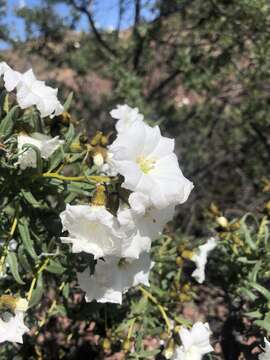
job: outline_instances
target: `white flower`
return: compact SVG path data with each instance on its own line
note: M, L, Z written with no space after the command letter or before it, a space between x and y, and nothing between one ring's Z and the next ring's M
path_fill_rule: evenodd
M16 307L14 311L14 315L9 314L7 319L0 319L0 343L7 341L21 343L23 343L23 334L30 330L25 326L24 321L24 313L27 309L28 305L28 302L24 299L19 299L16 304Z
M52 116L58 115L62 113L64 109L57 98L57 94L58 90L48 86L46 86L44 81L37 80L31 68L30 70L21 75L23 76L17 86L17 100L21 108L24 109L35 105L40 112L41 117Z
M205 265L206 267L208 253L212 251L217 245L217 240L213 237L211 237L206 243L200 246L199 247L197 253L193 255L194 256L190 259L195 262L197 267L192 274L192 275L199 283L203 283L205 279Z
M6 90L9 92L14 90L21 80L22 76L22 74L10 68L5 62L1 62L0 65L0 76L4 75L4 81Z
M173 218L175 206L171 205L163 209L159 209L152 207L149 199L146 195L139 193L132 193L129 197L129 202L132 208L124 207L120 207L117 216L121 226L121 230L128 239L122 244L122 256L128 258L138 258L143 251L149 252L151 247L151 242L157 238L161 233L166 223Z
M109 150L113 155L112 161L117 171L124 176L125 180L122 186L127 189L147 195L155 207L162 208L171 204L182 203L186 201L193 187L192 183L184 177L179 167L176 155L174 153L174 140L161 136L159 126L151 127L142 122L137 121L128 128L125 132L121 133L110 147Z
M138 108L132 108L127 105L117 105L117 108L112 110L110 113L113 118L118 120L115 126L118 133L121 133L128 129L132 124L138 121L142 121L144 117L142 116L144 115L140 114Z
M193 326L191 330L186 329L185 327L181 327L179 334L183 345L177 348L173 357L172 360L202 360L203 355L213 351L214 350L211 345L209 340L211 332L208 323L197 322Z
M118 233L117 222L113 215L102 206L84 205L70 205L68 204L65 211L60 214L61 222L62 220L63 230L68 230L69 236L65 237L61 237L62 242L72 244L72 252L76 253L83 251L87 253L93 254L96 259L108 255L120 255L121 249L121 240Z
M58 136L52 138L46 135L39 133L32 133L31 136L22 133L18 135L17 142L18 140L18 153L19 151L18 162L21 169L24 170L29 167L35 168L37 165L37 156L36 151L32 148L25 149L24 146L28 144L34 146L40 150L40 154L43 159L48 159L59 146L65 142L61 140L60 141Z
M265 345L264 352L264 353L259 354L259 360L269 360L270 358L270 342L266 340L268 339L264 338Z
M58 115L62 113L64 109L57 97L58 90L48 86L46 86L44 81L37 80L34 74L32 69L29 70L22 74L10 68L5 62L0 62L0 76L3 75L4 79L5 87L7 91L13 91L16 87L17 93L17 100L21 108L24 109L35 105L40 112L41 117L52 116Z
M149 273L153 264L148 253L142 253L140 258L129 262L118 257L105 257L104 261L100 260L97 262L94 275L90 275L88 267L84 272L77 274L80 287L87 293L85 297L87 302L95 301L102 303L110 302L111 303L122 303L122 294L126 293L128 289L139 284L149 286Z

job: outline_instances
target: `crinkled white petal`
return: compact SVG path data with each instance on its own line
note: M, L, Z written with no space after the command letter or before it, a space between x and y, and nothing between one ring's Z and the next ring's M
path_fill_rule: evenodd
M112 110L110 113L113 118L118 120L116 124L116 129L118 133L121 133L128 129L132 124L138 121L143 121L143 115L139 113L139 112L138 108L132 108L127 105L117 105L117 108Z
M24 315L24 311L15 311L15 315L11 317L9 321L4 321L0 318L0 343L7 341L12 342L23 343L23 334L29 331L29 329L24 325L24 321L23 319Z
M13 91L20 82L22 77L22 76L19 72L12 70L6 63L6 66L4 66L4 70L5 69L3 73L4 75L4 79L5 87L8 92Z
M260 359L258 360L269 360L270 358L270 343L265 337L264 340L265 344L264 351L264 352L260 354L259 354L258 358Z
M44 81L37 80L34 74L32 69L29 70L22 74L12 69L5 63L1 61L0 66L0 76L3 75L5 84L6 91L11 91L17 88L17 100L19 105L23 110L31 106L36 106L40 113L41 117L52 116L58 115L62 113L64 109L57 97L58 90L53 88L46 85Z
M193 272L192 275L199 283L203 283L205 279L205 268L207 261L207 257L210 251L211 252L217 245L217 240L213 237L211 237L206 243L200 246L199 247L197 253L190 259L196 263L196 268Z
M174 149L174 140L161 136L159 127L150 127L142 121L136 121L127 130L119 134L117 138L109 148L110 153L112 153L112 162L117 172L124 176L125 181L121 186L132 191L142 193L149 197L154 206L158 208L164 208L171 204L182 203L186 201L193 187L192 183L184 177L180 168L175 154L173 153Z
M42 158L48 159L59 146L64 143L58 136L51 138L50 137L40 133L34 133L30 136L25 134L19 134L17 139L18 145L18 153L19 151L18 162L21 169L24 170L29 167L35 168L37 165L37 156L35 150L30 148L28 149L24 149L23 146L27 144L32 145L39 149Z
M128 258L138 258L141 252L149 252L151 247L151 242L157 238L161 233L166 223L172 219L174 214L174 205L171 205L163 209L157 209L153 207L148 203L144 202L144 205L149 206L145 208L143 213L139 207L135 209L121 206L118 211L117 217L121 227L120 228L123 234L123 238L126 238L122 245L122 256Z
M86 292L85 298L87 302L95 300L102 303L108 302L122 304L122 295L130 288L140 284L147 286L149 286L149 273L153 264L148 253L142 253L140 258L129 262L117 257L110 256L98 261L96 265L94 274L90 275L88 267L84 272L77 274L80 287Z
M62 242L68 243L72 243L72 252L76 253L85 251L84 252L92 254L97 258L115 254L120 256L121 250L121 239L118 233L118 227L114 216L102 206L80 205L70 205L68 204L65 211L60 214L61 222L62 220L63 230L69 231L69 236L65 237L61 237Z
M210 338L211 332L208 323L197 322L193 326L190 331L184 327L181 327L179 334L182 344L180 347L177 347L172 360L202 360L203 355L213 351L213 348L210 343Z

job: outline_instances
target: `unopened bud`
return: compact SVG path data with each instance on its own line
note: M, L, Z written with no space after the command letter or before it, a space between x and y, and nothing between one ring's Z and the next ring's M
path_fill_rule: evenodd
M227 219L223 216L221 216L216 219L216 220L219 225L224 228L227 228L229 224Z
M193 258L194 254L192 251L188 250L184 250L181 255L183 258L190 260Z
M174 340L172 339L170 339L167 346L164 351L164 355L166 359L171 359L174 354L175 347L174 344Z
M107 338L105 338L102 343L102 347L105 352L109 352L111 349L111 343L109 339Z
M26 311L28 308L28 301L24 298L18 298L16 302L16 310L21 311Z
M107 199L106 194L106 189L104 185L99 184L96 186L96 190L94 195L91 201L91 204L95 206L106 206Z
M210 205L210 211L211 211L213 215L217 216L221 213L220 212L216 204L212 203Z
M94 164L98 167L100 167L104 164L104 160L103 157L101 153L97 153L93 156L93 160Z
M131 343L129 339L126 339L123 343L123 344L122 348L125 353L128 353L130 351L131 347Z

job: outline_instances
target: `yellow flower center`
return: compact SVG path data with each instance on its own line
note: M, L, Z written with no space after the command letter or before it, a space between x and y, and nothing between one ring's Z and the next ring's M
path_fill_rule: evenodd
M143 173L147 174L152 170L154 169L156 160L142 157L138 157L136 161L140 168Z

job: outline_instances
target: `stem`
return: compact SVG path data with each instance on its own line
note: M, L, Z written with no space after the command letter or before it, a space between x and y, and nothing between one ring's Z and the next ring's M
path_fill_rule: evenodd
M11 239L13 236L15 232L18 222L17 217L15 217L12 223L8 238L7 239L5 242L3 250L3 254L0 259L0 273L1 275L2 271L5 261L6 257L8 253L8 244Z
M29 291L28 290L27 300L30 301L30 299L31 299L34 288L37 281L38 276L46 267L50 259L48 258L47 258L40 267L36 273L33 279L32 280Z
M132 319L131 324L129 328L127 339L130 340L132 336L133 331L136 320L136 317Z
M43 172L42 177L49 178L53 178L64 181L88 181L98 183L110 182L111 181L110 177L102 176L96 176L94 175L90 176L86 176L68 177L64 176L54 172L55 173L44 173Z
M139 285L139 290L150 300L157 306L162 316L163 317L167 327L167 331L169 335L171 331L171 325L168 317L164 308L163 307L154 296L145 289L140 286Z

